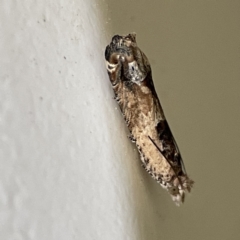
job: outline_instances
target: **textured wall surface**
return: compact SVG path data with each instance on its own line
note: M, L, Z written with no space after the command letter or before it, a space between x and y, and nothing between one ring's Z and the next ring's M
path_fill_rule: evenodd
M129 190L127 184L131 179L129 172L134 161L127 163L126 155L133 155L138 162L137 156L126 136L126 130L120 114L112 97L112 92L106 72L103 53L110 37L106 38L107 18L101 8L105 2L89 1L37 1L25 0L20 2L12 1L2 1L0 11L0 48L1 52L0 81L0 123L1 130L0 155L1 159L0 176L0 239L23 240L31 239L62 240L79 239L83 240L98 239L124 239L130 224L134 218L133 210L128 203L133 194L127 195Z
M240 115L239 111L240 67L240 27L240 1L162 1L126 0L118 1L92 0L64 1L2 0L0 6L0 240L69 240L73 239L88 240L151 240L222 239L239 240L240 213L238 179L240 165L239 156ZM112 90L106 73L103 55L105 47L114 33L123 34L136 31L139 45L149 58L152 65L155 84L168 120L180 147L189 174L196 182L193 193L186 198L186 203L179 208L174 205L168 195L141 167L136 149L127 137L128 133L112 94Z

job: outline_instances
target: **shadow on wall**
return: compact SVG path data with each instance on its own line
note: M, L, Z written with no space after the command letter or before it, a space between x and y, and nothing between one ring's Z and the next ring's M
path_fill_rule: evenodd
M165 190L161 189L161 186L150 177L140 165L140 160L135 163L139 165L139 174L141 177L143 185L139 187L139 183L135 181L135 186L133 186L133 193L135 200L135 204L132 206L135 211L135 216L137 225L136 228L137 232L136 233L136 239L144 240L146 239L157 240L163 236L164 228L164 222L168 213L168 209L167 205L170 203L175 208L175 204L169 200L170 196Z

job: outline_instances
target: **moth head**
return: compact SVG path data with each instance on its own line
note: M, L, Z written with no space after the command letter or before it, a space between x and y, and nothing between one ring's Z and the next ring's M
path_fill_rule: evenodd
M116 44L123 39L123 37L119 35L114 35L112 38L111 44L117 45Z
M105 53L105 57L108 71L112 76L114 78L123 74L124 78L123 79L129 82L139 85L143 82L146 77L148 72L150 71L150 67L148 63L147 59L141 50L137 47L136 38L136 33L130 33L124 36L117 35L113 36L111 43L106 47ZM118 76L116 73L117 70L120 74ZM123 69L122 73L118 70Z

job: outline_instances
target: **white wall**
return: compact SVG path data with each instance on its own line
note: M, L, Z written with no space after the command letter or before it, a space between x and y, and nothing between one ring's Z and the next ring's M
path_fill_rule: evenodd
M0 176L0 240L53 239L79 239L83 240L96 239L134 239L134 233L130 232L129 224L134 220L132 205L134 195L128 192L134 180L130 174L134 164L138 165L138 158L128 140L124 123L112 96L112 92L105 69L104 50L111 37L107 30L106 3L97 1L33 1L29 0L17 1L1 1L0 14L0 56L0 85L0 155L1 159Z

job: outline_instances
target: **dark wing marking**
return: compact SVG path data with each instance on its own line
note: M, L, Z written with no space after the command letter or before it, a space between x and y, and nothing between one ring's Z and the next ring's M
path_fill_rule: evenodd
M171 161L174 163L178 163L176 164L181 165L183 172L186 173L185 167L179 149L175 140L168 124L166 120L164 119L165 120L160 120L160 121L157 126L157 130L159 138L159 139L162 143L163 149L162 151L160 150L162 154L168 161L168 162Z

